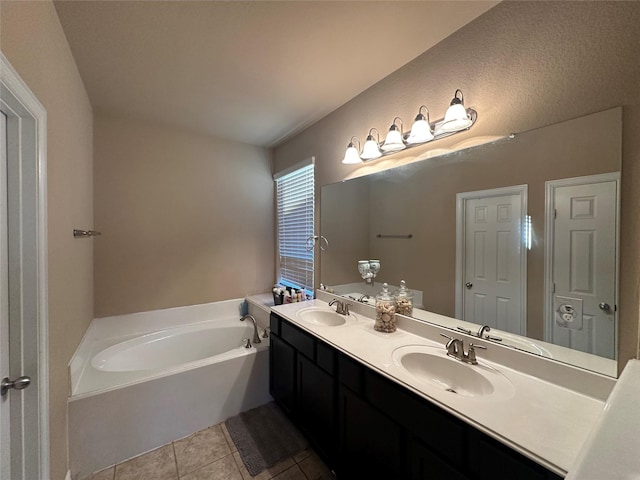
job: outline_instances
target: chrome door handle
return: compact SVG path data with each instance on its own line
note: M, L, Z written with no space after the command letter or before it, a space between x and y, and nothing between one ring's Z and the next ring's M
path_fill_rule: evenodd
M21 390L29 386L31 382L30 377L26 376L22 376L12 381L7 377L3 378L0 385L0 396L5 396L9 389Z
M611 310L611 306L608 303L602 302L600 303L599 304L599 308L604 311L608 312Z
M473 286L474 285L470 282L466 282L465 285L467 289L471 289Z

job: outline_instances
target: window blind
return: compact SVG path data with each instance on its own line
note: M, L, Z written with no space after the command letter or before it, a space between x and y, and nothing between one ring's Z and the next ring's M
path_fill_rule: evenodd
M278 283L287 286L304 289L309 294L313 294L314 286L314 248L307 252L307 239L314 234L314 167L313 163L276 178L278 238L279 258L280 262Z

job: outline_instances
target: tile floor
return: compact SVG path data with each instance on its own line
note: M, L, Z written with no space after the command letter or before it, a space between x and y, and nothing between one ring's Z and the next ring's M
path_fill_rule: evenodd
M253 477L248 473L232 440L223 422L195 433L185 438L173 442L145 454L95 473L81 480L268 480L333 480L334 477L316 453L309 449L289 458Z

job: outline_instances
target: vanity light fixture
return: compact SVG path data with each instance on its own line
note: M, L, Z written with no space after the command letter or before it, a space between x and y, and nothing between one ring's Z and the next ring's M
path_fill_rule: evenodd
M371 160L376 159L382 156L382 152L380 152L379 145L379 131L374 127L370 129L363 148L362 153L360 156L362 160ZM374 140L372 133L375 129L377 140Z
M356 136L352 136L350 141L346 150L345 155L342 161L343 164L357 164L362 163L363 160L360 156L359 152L360 146L360 141ZM354 139L358 144L358 148L356 148L353 143Z
M449 107L446 112L443 122L439 126L439 130L446 132L456 132L467 128L471 126L473 122L471 119L464 106L464 98L461 90L457 89L454 94L454 97L451 102Z
M428 142L434 138L434 137L429 120L429 110L424 104L419 108L419 112L416 117L407 140L407 144L415 144ZM422 109L426 109L426 118L422 113Z
M400 117L395 117L387 135L384 143L380 148L385 152L394 152L399 151L407 147L406 146L403 140L402 129L402 121ZM396 124L397 119L400 123L400 130Z
M419 109L411 130L408 134L402 134L403 125L400 117L395 117L384 142L380 143L379 132L375 127L370 129L360 155L354 144L354 140L358 137L352 137L342 162L344 164L357 164L392 154L405 149L415 147L450 136L462 131L470 129L477 120L477 113L473 108L464 108L464 97L460 88L456 90L444 117L431 123L429 110L425 105L421 105ZM375 140L373 134L374 130L376 134Z

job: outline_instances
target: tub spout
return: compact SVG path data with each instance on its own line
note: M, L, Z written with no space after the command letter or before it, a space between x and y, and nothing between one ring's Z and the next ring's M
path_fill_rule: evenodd
M258 328L257 323L254 317L250 314L246 314L240 318L240 321L244 321L246 319L250 319L253 323L254 329L254 333L252 343L256 344L257 343L261 343L261 340L258 332Z

